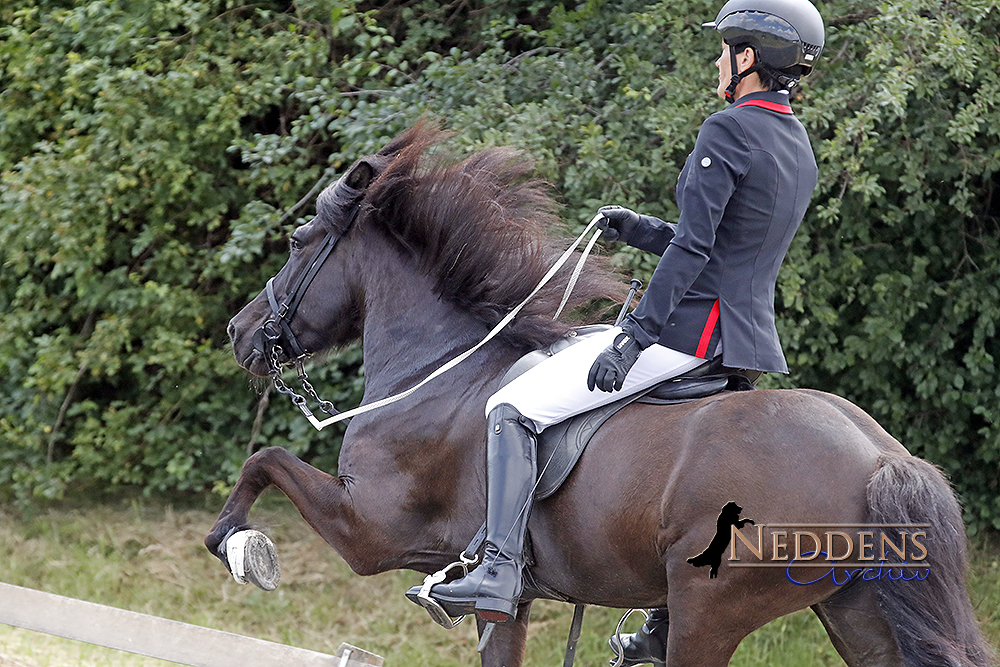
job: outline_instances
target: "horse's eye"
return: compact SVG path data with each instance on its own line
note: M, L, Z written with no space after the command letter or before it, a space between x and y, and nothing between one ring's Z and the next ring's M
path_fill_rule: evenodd
M302 248L302 243L293 236L289 238L289 246L290 252L294 252Z

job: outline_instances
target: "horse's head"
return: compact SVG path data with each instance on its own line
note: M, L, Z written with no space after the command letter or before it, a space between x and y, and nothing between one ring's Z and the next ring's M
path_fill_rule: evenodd
M238 364L257 375L267 375L274 365L351 341L359 335L358 296L353 290L344 262L337 259L335 249L350 231L362 207L368 187L387 158L379 155L360 160L345 174L321 193L317 201L317 215L312 221L297 228L290 237L289 246L290 255L286 264L267 284L266 288L231 320L228 329Z

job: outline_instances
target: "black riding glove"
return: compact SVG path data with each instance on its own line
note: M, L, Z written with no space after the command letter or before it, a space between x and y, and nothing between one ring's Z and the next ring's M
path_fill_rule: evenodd
M640 225L640 215L631 210L620 206L604 206L599 209L598 213L604 216L597 224L598 228L602 230L602 236L609 242L619 241L627 243Z
M639 357L643 349L632 333L630 328L624 327L621 333L616 336L612 344L599 354L592 366L588 374L587 384L590 391L594 391L595 387L607 392L621 390L626 376Z

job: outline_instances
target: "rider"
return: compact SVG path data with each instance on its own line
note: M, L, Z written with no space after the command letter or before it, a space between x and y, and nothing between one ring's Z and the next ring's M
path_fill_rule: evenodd
M717 94L731 105L706 119L676 185L679 222L673 224L617 206L601 207L606 238L663 255L639 304L620 326L589 336L535 366L496 392L487 402L487 530L484 555L480 565L459 580L433 585L429 594L453 617L475 612L484 621L505 622L514 618L522 588L523 547L536 472L535 438L544 428L691 370L721 355L725 367L745 370L754 378L761 372L788 372L775 327L773 303L777 271L805 212L817 180L817 166L806 132L791 110L788 92L802 75L809 73L824 44L822 19L809 0L729 0L712 24L723 39ZM666 610L654 610L642 630L623 639L626 664L665 664ZM416 601L419 587L413 587L406 595Z

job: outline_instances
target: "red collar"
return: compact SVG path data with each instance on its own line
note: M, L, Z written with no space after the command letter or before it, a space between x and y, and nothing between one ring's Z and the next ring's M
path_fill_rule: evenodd
M780 113L792 115L794 113L792 109L788 104L784 104L756 99L752 99L736 104L735 107L752 106L757 106L772 111Z

